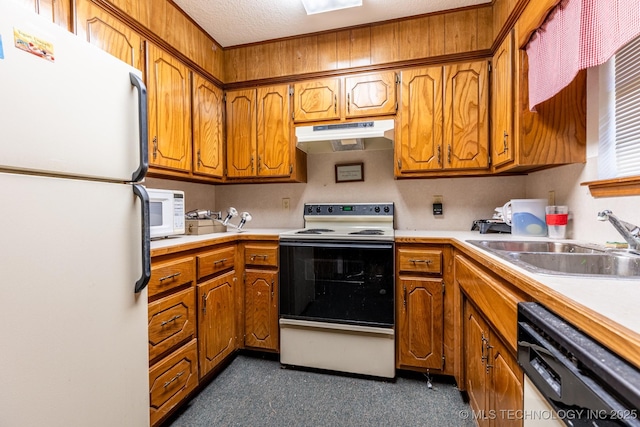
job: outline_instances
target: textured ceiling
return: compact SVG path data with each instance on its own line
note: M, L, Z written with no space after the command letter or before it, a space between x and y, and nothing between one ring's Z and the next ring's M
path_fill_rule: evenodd
M226 47L292 36L411 16L474 5L489 3L492 0L363 0L363 6L315 15L307 16L300 0L173 0L179 6L220 44Z

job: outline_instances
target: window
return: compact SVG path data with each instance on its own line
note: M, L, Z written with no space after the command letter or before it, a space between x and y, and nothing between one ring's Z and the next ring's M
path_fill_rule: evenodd
M600 132L598 164L599 179L609 179L640 175L640 36L629 43L618 52L606 63L601 66L600 73Z

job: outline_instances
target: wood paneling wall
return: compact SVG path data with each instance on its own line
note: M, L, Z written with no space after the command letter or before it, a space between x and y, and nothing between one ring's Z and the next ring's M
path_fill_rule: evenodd
M494 14L492 4L442 13L426 15L414 18L367 25L346 29L225 49L225 83L233 83L296 75L337 71L357 67L376 66L433 57L462 54L469 52L489 50L494 40ZM498 0L515 4L518 0Z
M109 3L150 31L182 54L205 71L220 81L224 81L224 55L222 47L196 24L170 0L105 0Z

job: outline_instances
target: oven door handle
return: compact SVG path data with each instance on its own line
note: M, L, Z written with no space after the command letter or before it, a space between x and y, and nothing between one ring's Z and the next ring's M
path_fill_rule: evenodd
M341 248L360 249L393 249L393 243L389 242L369 243L363 243L347 241L312 241L314 242L307 241L303 242L299 241L290 241L280 240L280 246L307 247Z

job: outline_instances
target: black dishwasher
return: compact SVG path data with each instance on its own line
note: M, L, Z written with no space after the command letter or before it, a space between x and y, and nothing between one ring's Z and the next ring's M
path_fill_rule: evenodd
M627 362L564 320L537 303L519 303L518 308L518 361L525 374L553 409L557 418L570 426L640 426L640 370ZM536 414L526 414L531 417Z

